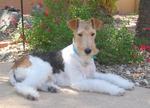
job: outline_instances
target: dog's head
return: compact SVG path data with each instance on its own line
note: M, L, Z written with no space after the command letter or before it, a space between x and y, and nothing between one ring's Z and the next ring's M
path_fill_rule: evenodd
M103 25L103 22L100 20L93 18L87 21L82 20L78 19L73 19L68 22L68 26L73 32L74 36L73 41L75 43L73 43L77 50L80 55L92 56L97 54L99 51L96 47L95 40L96 34L96 30L100 29Z

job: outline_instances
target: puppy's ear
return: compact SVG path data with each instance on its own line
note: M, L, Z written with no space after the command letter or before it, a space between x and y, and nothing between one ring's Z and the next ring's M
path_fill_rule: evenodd
M69 20L68 23L67 23L69 28L73 31L77 30L77 29L79 25L79 19L71 19L73 20Z
M100 20L95 18L91 18L90 20L93 28L97 30L103 27L103 21Z

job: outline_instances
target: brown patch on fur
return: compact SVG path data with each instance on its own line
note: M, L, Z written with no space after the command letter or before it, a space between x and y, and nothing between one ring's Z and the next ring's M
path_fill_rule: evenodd
M14 69L18 67L26 68L31 66L32 64L29 60L29 55L26 55L20 58L21 59L16 60L13 66L12 65L12 69Z
M91 21L92 27L97 30L99 29L103 26L103 22L102 21L95 18L92 18Z
M93 49L93 55L96 55L99 51L100 50L95 47L97 46L93 46L92 51Z
M68 22L68 27L72 30L74 31L75 30L78 28L78 23L79 19L73 19L69 21Z

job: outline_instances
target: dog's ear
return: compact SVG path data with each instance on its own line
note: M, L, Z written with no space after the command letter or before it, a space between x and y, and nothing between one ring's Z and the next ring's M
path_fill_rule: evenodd
M69 28L73 31L77 30L79 23L79 19L71 19L73 20L69 20L68 23L67 23Z
M103 21L100 20L95 18L91 18L90 20L93 28L97 30L103 27Z

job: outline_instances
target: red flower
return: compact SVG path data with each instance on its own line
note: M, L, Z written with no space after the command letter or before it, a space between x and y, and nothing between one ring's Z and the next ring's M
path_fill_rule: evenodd
M141 44L139 48L140 50L141 51L147 50L146 49L146 47L143 43L142 46Z
M150 51L150 45L146 45L142 44L142 46L141 44L139 48L141 52L142 51L146 51L144 50L149 51Z
M143 28L143 30L150 30L150 28Z
M46 17L47 15L48 17L49 13L48 8L47 10L46 8L44 13Z
M34 5L34 0L32 0L31 5Z
M29 43L25 38L23 35L24 34L20 34L19 40L20 39L24 41L24 42L28 44Z
M47 31L50 32L51 32L51 29L49 27Z
M19 39L25 40L24 39L24 37L21 33Z
M149 57L146 61L150 63L150 59Z
M150 50L150 46L148 45L146 45L146 49L147 51Z
M43 7L43 0L39 0L38 3L39 6L42 7Z

